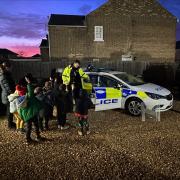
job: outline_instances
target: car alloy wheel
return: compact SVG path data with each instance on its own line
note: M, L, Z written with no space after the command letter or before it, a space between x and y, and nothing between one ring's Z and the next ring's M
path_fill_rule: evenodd
M128 105L128 109L129 113L135 116L137 116L141 115L141 108L142 104L138 99L136 100L131 100Z

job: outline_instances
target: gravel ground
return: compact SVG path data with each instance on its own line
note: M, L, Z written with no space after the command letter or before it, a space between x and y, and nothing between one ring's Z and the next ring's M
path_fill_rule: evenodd
M0 120L0 179L74 179L180 179L180 113L173 111L162 113L161 122L157 122L153 119L149 118L146 122L142 122L140 118L136 117L132 117L120 110L101 112L95 112L91 109L89 119L91 127L91 134L80 138L77 134L77 130L74 125L76 122L73 116L69 114L69 119L72 126L69 130L61 131L56 128L56 122L52 120L50 124L51 130L47 132L43 132L41 135L47 139L43 142L30 145L26 145L23 136L15 132L7 130L5 120ZM180 103L176 102L176 110L180 109Z

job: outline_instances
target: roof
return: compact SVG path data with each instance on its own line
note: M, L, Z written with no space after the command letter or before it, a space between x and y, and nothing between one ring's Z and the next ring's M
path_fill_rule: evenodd
M109 14L118 14L122 16L139 16L146 17L144 16L151 17L161 17L177 19L177 18L164 7L162 5L158 0L145 0L144 2L139 0L134 0L134 2L132 4L130 1L126 0L107 0L104 4L100 6L96 9L89 13L88 15Z
M88 72L88 71L85 73L90 74L101 74L99 75L108 74L114 75L121 74L126 74L126 72L114 71L110 70L112 71L96 71Z
M71 15L51 14L51 17L50 17L48 25L64 25L79 26L84 26L85 18L85 16L77 15Z
M42 39L40 46L41 47L49 47L49 44L47 39Z
M7 55L18 55L18 54L14 52L7 49L0 49L0 54Z
M40 54L36 54L31 57L33 58L40 58L42 56Z
M177 41L176 44L176 49L180 49L180 41Z

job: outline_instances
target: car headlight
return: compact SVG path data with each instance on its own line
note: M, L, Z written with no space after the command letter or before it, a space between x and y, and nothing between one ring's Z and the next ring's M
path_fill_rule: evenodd
M161 99L163 99L165 97L157 94L146 92L147 95L151 98L156 100Z

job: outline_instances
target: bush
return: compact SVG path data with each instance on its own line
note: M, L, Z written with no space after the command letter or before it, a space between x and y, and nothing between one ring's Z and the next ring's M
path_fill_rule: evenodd
M161 85L165 87L169 87L173 86L174 82L174 74L173 67L171 65L161 64L153 64L149 66L148 66L146 70L143 73L143 77L146 82L151 82L156 84Z

